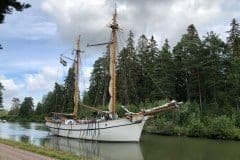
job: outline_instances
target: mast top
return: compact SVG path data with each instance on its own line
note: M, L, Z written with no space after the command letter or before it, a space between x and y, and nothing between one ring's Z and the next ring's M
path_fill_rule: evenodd
M115 2L115 7L112 21L112 24L110 24L110 28L112 28L112 30L118 30L119 28L117 22L117 7Z

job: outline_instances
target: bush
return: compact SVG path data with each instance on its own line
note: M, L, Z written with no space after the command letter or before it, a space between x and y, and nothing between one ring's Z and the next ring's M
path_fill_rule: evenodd
M182 126L184 125L188 125L190 122L192 117L200 118L198 117L200 117L200 113L199 106L197 103L193 102L194 103L187 102L185 103L180 107L179 114L179 120L178 124Z
M186 136L187 135L187 131L185 127L177 126L176 125L173 129L174 135L179 136Z
M194 118L192 118L187 127L188 133L187 131L188 136L195 137L203 137L205 134L205 127L203 123L202 123L200 119Z
M220 116L215 118L214 119L213 117L209 123L207 133L208 131L207 135L209 138L220 139L229 139L234 138L234 131L235 127L233 122L230 117L224 116Z
M236 127L240 128L240 112L238 112L233 115L234 123Z

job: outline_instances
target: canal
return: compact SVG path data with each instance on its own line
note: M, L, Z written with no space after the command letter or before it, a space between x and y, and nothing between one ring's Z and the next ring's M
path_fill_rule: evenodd
M8 139L30 143L39 146L46 146L52 148L71 152L77 155L86 157L86 159L115 160L215 160L213 159L222 160L240 160L240 142L236 141L230 141L214 140L195 138L175 137L171 137L152 135L143 135L140 143L107 143L87 142L79 140L73 139L69 139L60 137L52 136L45 126L44 124L32 123L4 123L0 122L0 138Z

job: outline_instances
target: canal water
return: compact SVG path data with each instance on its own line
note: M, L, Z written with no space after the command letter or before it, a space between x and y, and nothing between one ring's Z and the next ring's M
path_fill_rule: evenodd
M44 124L32 123L4 123L0 122L0 137L17 141L21 141L33 144L39 146L45 146L60 150L69 151L75 154L80 156L84 156L86 160L90 159L107 160L240 160L240 142L236 141L230 141L214 140L195 138L174 137L170 137L151 135L143 135L140 143L107 143L87 142L79 140L73 139L69 139L60 137L52 136L47 129Z

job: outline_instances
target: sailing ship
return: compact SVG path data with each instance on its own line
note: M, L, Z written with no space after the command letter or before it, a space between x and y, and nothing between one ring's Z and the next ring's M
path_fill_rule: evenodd
M103 116L100 118L82 119L77 119L80 101L78 81L79 74L80 60L80 56L81 52L80 47L80 35L77 42L77 48L75 51L74 67L75 81L74 104L73 114L53 113L53 117L46 117L46 125L54 135L65 137L81 139L86 140L103 141L110 142L139 142L144 125L148 118L160 112L173 109L178 108L179 104L174 100L170 102L160 106L154 107L150 109L143 109L136 113L130 112L126 107L122 107L126 112L123 117L118 117L116 109L116 70L117 40L117 33L119 29L119 26L117 22L117 12L115 6L115 13L114 11L112 22L109 27L110 27L112 33L110 42L107 44L109 48L110 52L110 57L109 70L111 79L110 80L109 85L110 103L109 101L108 111L104 111L96 108L81 104L82 107L85 107L96 111L102 113Z

